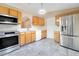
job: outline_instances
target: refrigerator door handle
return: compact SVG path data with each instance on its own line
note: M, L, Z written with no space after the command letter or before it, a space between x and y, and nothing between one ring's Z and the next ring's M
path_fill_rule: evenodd
M65 29L66 31L66 27L65 25Z
M64 31L64 27L62 25L61 29L62 33Z

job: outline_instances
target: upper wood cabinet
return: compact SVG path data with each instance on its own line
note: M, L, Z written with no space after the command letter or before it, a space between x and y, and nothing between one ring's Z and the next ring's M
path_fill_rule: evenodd
M26 44L26 33L25 32L21 32L19 37L20 39L20 45L22 46Z
M32 22L33 25L44 26L45 24L45 19L40 17L34 16L33 15Z
M10 9L9 14L10 12L11 17L12 16L18 17L18 11L14 9Z
M45 19L43 17L42 20L41 25L44 26L45 24Z
M37 20L39 20L37 16L33 16L32 19L32 24L34 25L38 25L39 21Z
M21 24L22 24L22 13L18 11L18 23Z
M4 14L9 15L9 8L1 6L0 7L0 14Z
M57 17L56 15L55 20L55 24L59 27L61 19L61 17Z

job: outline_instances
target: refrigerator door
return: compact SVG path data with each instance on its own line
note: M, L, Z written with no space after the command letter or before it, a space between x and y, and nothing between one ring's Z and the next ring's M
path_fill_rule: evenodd
M73 48L74 50L78 50L79 52L79 37L73 37Z
M67 31L67 35L73 35L73 17L74 16L71 15L67 16L66 27L67 25L66 29Z
M66 18L68 17L65 16L61 17L62 22L61 20L61 34L67 34L66 24L67 20Z
M73 14L73 35L78 36L79 36L79 14L75 14L74 16Z

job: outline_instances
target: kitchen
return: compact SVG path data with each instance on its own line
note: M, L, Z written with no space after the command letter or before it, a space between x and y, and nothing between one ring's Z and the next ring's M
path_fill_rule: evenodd
M68 36L68 32L69 34L72 38L73 38L72 36L78 35L78 29L79 29L77 25L78 25L78 21L79 11L78 5L79 5L78 3L66 4L60 4L62 3L57 4L56 2L56 4L50 3L52 4L47 3L47 4L40 3L36 4L22 3L21 4L17 3L2 3L4 4L0 4L0 37L1 39L0 44L1 42L0 47L0 55L11 55L12 52L14 56L18 55L20 55L16 52L22 49L22 50L24 49L22 48L27 49L21 52L20 53L21 55L25 54L23 55L34 55L34 53L34 52L32 52L28 51L27 48L32 50L33 47L36 54L35 55L53 55L54 52L54 55L72 55L70 54L77 55L75 54L79 55L79 52L73 51L75 50L79 51L78 44L78 39L74 40L74 39L70 39L70 41L68 40L67 42L68 37L63 38L65 37L62 35L67 33ZM53 8L50 7L50 5L56 5L58 6L55 8L62 7L58 9L60 10L57 10L51 13L51 12L49 12L45 15L41 15L35 16L38 15L33 13L34 11L35 13L37 9L42 8L46 8L50 11L53 10L54 6L53 7ZM53 48L57 49L59 52L59 54L57 54L53 51L52 51ZM59 51L59 49L63 49L64 50L63 52ZM76 21L74 20L73 21L69 19L73 19L73 18L76 19ZM31 8L36 8L36 10L35 9L31 11ZM74 31L76 31L74 35L73 34ZM36 46L30 46L34 44ZM27 50L28 53L25 53L26 51ZM71 24L74 23L75 25ZM66 48L62 47L65 46ZM74 46L74 47L71 46L75 45ZM68 28L66 27L69 26ZM55 45L57 46L52 46ZM51 49L51 52L48 51L50 51ZM69 54L64 54L67 53ZM64 7L65 5L65 9ZM51 8L51 10L49 9ZM64 33L65 31L66 33ZM69 6L66 6L67 5ZM28 7L29 6L31 7ZM27 9L29 10L26 10ZM74 26L71 26L72 25ZM42 45L43 44L45 45ZM67 49L68 48L70 49ZM73 49L74 48L76 49ZM13 53L14 52L16 53Z

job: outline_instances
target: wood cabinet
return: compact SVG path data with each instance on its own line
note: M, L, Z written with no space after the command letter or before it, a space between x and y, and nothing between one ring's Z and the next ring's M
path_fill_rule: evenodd
M46 25L45 24L45 20L43 18L39 18L38 22L39 20L39 25L42 26Z
M26 32L26 44L29 43L34 42L36 38L36 33L34 32Z
M14 9L10 9L9 14L10 12L11 17L12 16L18 17L18 11Z
M0 6L0 14L8 15L17 17L18 19L18 23L21 24L22 24L22 13L20 11L6 7L2 6Z
M54 38L55 42L59 43L60 41L60 33L61 32L58 31L54 32Z
M39 21L38 17L34 16L32 18L32 24L34 25L38 25L39 22L38 19Z
M23 32L21 33L20 34L20 45L22 46L26 44L26 34L27 33Z
M44 26L45 24L45 19L40 17L34 16L33 15L32 22L33 25Z
M55 20L55 24L59 27L61 19L61 17L57 17L56 15Z
M45 24L45 19L43 18L39 19L42 21L38 23L41 25L39 26L44 26Z
M36 33L35 32L31 32L31 41L34 42L36 38Z
M47 37L47 30L42 30L41 33L41 37L42 39Z
M18 11L18 23L21 24L22 24L22 13Z
M26 44L31 42L31 33L30 32L26 32Z
M4 14L9 15L9 8L1 6L0 7L0 14Z

